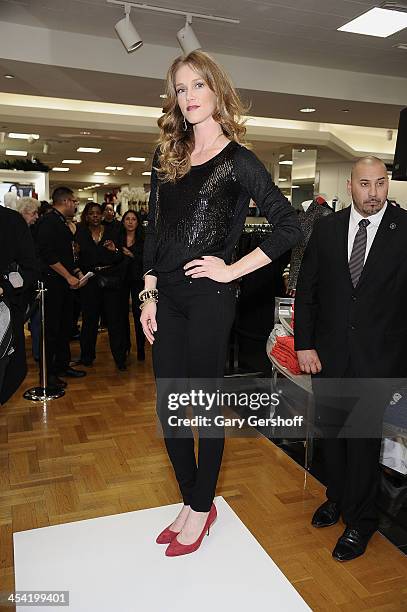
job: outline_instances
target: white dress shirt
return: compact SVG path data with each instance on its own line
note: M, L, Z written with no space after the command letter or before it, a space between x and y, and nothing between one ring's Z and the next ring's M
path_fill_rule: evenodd
M367 217L370 223L367 227L367 240L364 263L365 263L374 239L388 204L387 200L381 210L373 215ZM351 256L354 240L359 227L359 221L366 217L363 217L356 209L352 202L349 222L348 237L348 262Z

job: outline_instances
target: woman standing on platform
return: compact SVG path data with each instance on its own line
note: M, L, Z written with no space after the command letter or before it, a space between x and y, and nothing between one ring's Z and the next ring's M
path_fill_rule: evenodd
M235 299L234 281L244 275L266 265L296 244L301 237L295 211L273 182L268 172L258 158L240 143L244 140L245 130L242 119L242 105L227 75L213 59L202 51L194 51L187 56L176 58L168 72L164 115L157 121L161 131L159 145L153 160L148 220L144 252L145 290L140 294L142 312L141 321L145 335L153 347L153 363L156 379L176 379L198 378L215 379L223 376L229 334L234 319ZM204 535L216 518L216 509L213 502L224 446L223 430L215 437L208 436L203 429L199 429L199 453L196 465L192 432L181 427L177 432L171 427L162 404L157 404L167 449L185 504L174 522L158 536L157 543L169 543L166 555L175 556L194 552L200 545ZM275 227L273 234L251 253L232 263L232 255L243 228L251 197L262 212Z
M140 218L138 213L132 210L128 210L122 217L120 239L120 247L126 260L125 271L125 276L121 293L123 312L126 328L126 344L129 352L131 347L129 317L129 298L131 297L137 349L137 357L138 361L144 361L145 357L145 338L140 320L140 312L139 308L140 302L138 296L144 285L142 276L143 258L144 234Z

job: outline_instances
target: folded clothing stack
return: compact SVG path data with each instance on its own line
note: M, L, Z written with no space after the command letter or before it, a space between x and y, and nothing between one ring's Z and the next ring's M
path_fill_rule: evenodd
M279 364L286 368L294 375L301 374L296 352L294 348L294 336L277 336L276 341L271 351L271 355L277 360Z

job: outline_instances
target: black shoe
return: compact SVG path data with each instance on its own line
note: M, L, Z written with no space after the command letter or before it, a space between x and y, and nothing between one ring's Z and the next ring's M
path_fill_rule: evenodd
M331 526L337 523L340 517L340 510L337 503L328 500L319 507L315 512L312 519L311 523L313 526L318 528Z
M339 561L347 561L352 560L364 554L368 543L372 535L365 535L361 533L356 529L347 527L342 535L339 539L333 551L332 556Z
M50 387L58 387L63 388L67 387L67 383L59 378L55 375L49 375L48 377L47 386Z
M82 370L75 370L74 368L68 367L63 371L59 372L59 376L65 377L80 378L86 376L86 372Z
M77 365L82 365L88 367L94 366L93 365L94 361L92 360L88 360L80 359L74 362L75 367Z
M127 369L127 367L125 363L123 362L121 362L116 364L119 371L126 371Z

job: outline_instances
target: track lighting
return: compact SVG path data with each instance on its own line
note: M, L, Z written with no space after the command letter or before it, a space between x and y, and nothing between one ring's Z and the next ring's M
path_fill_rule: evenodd
M125 16L115 25L115 29L127 52L131 52L141 47L143 43L141 38L130 19L130 12L131 8L180 15L186 17L186 25L177 32L177 38L183 52L186 55L197 49L202 48L191 26L192 17L214 21L229 23L239 24L240 20L196 13L192 13L168 8L133 2L126 2L122 0L106 0L108 4L118 5L124 7L125 11Z
M127 51L129 53L141 47L143 42L135 27L130 19L130 13L131 7L129 3L124 3L125 17L116 23L115 29L120 39Z
M187 55L193 51L197 50L202 48L193 30L191 25L192 19L192 15L187 15L186 20L185 26L177 32L177 38L184 55Z

